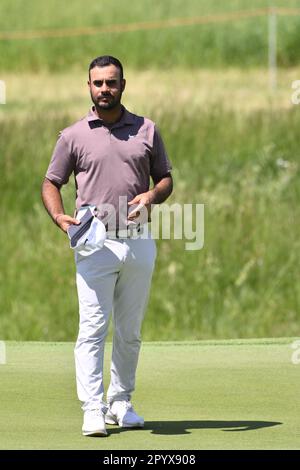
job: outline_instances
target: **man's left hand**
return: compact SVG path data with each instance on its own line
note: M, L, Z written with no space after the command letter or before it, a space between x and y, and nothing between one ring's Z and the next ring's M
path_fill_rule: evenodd
M154 199L154 195L152 191L151 190L149 191L135 196L135 198L128 202L128 206L137 205L137 207L132 210L129 214L128 216L128 220L134 220L139 217L144 206L146 208L148 213L148 217L150 217L151 209L151 203L152 205Z

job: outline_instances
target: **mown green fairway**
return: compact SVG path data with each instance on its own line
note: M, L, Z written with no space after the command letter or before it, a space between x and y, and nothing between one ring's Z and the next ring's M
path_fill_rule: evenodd
M81 436L82 417L79 403L76 398L72 343L7 342L7 365L0 365L0 449L214 449L300 449L300 426L299 413L300 405L299 384L300 365L291 364L292 339L286 339L175 343L144 343L141 354L134 403L138 411L145 416L146 424L143 430L123 430L110 426L108 438L88 438ZM109 344L106 351L106 372L111 349ZM108 373L104 384L108 386Z

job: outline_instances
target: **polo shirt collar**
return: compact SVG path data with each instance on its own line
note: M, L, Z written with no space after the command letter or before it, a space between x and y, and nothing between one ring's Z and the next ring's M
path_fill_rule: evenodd
M122 110L123 112L121 116L120 120L113 124L112 127L121 127L124 125L130 125L134 123L134 117L132 113L130 113L122 104ZM87 120L90 121L99 121L103 124L103 120L99 118L95 110L95 106L92 106L87 116Z

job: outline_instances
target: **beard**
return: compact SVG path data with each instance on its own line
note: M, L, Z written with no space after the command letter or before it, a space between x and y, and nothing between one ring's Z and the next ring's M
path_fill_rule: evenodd
M108 94L107 95L95 96L90 92L91 97L92 101L97 109L102 110L111 110L115 108L120 105L121 101L122 93L121 91L117 96L113 97L112 95ZM107 101L102 101L103 98L107 98Z

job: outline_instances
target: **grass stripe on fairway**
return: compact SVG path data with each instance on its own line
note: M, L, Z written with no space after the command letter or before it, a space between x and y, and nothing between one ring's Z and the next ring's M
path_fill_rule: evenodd
M137 377L137 387L133 401L137 411L145 416L145 428L141 430L124 430L108 425L109 434L108 438L88 438L81 436L82 415L76 393L72 343L6 342L7 364L0 366L0 449L214 449L294 449L300 447L300 424L299 415L300 403L299 386L300 365L292 364L292 339L284 339L188 342L176 343L143 343ZM107 345L105 364L105 389L108 385L111 345Z

